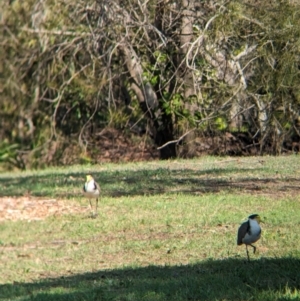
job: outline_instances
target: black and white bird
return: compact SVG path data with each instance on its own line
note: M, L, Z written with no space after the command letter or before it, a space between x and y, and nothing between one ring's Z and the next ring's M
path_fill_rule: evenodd
M86 176L86 181L84 185L83 190L84 194L89 198L90 205L92 212L92 217L96 217L97 216L98 204L98 199L100 195L101 190L99 185L90 174ZM96 205L95 212L93 212L93 208L91 200L91 199L96 198Z
M258 214L254 214L249 216L247 221L241 224L241 225L238 230L237 239L237 245L241 245L244 244L246 245L246 249L248 260L250 262L248 247L249 244L253 249L253 253L257 252L256 251L256 247L252 244L259 240L261 236L261 228L259 224L260 222L260 217Z

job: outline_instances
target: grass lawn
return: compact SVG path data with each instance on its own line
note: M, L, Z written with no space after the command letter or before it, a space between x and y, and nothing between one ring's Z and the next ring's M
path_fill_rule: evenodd
M141 301L225 300L300 300L300 182L300 157L296 156L276 157L223 158L205 157L195 160L187 160L82 166L0 174L0 300L72 301L89 300ZM262 238L256 243L257 253L250 252L251 262L246 261L245 246L236 247L236 235L238 226L252 213L259 213L262 219ZM81 193L86 173L91 173L101 186L102 192L99 209L99 215L95 220L89 217L88 201Z

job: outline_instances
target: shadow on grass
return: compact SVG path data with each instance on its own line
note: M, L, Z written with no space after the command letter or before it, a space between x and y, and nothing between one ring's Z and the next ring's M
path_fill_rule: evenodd
M235 168L221 169L202 170L197 171L189 169L173 170L166 168L157 168L159 169L139 170L104 171L92 173L99 183L100 183L104 196L115 197L141 195L152 195L166 193L189 193L194 194L213 193L223 191L231 192L236 191L255 192L264 191L274 193L289 190L299 191L298 179L292 177L281 179L267 178L259 177L260 169ZM82 189L85 179L85 174L81 173L54 173L50 175L3 177L0 178L0 196L21 196L29 192L31 196L69 198L81 196ZM252 176L246 177L249 172ZM256 172L257 178L252 174Z
M43 301L84 300L118 300L122 301L163 300L181 301L186 300L251 300L300 300L300 259L291 258L263 259L247 262L240 259L210 260L191 265L158 267L154 266L135 268L128 268L94 272L65 277L46 279L31 283L17 283L0 285L0 300L20 300L24 301L35 300Z

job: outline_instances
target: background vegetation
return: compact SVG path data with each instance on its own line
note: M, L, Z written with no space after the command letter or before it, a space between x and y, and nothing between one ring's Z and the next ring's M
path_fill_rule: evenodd
M175 157L195 157L205 150L211 153L236 154L279 154L287 150L299 149L299 66L300 6L298 1L222 1L152 0L148 1L128 0L124 1L92 0L85 1L59 0L1 1L0 92L0 161L5 163L4 168L15 166L21 169L51 165L98 161L98 156L114 148L126 148L117 141L114 146L104 146L105 141L114 139L116 132L107 138L106 129L113 129L137 148L141 144L156 147L151 156L165 159ZM238 146L241 141L243 147L220 148L219 140L215 139L208 143L208 137L218 137ZM110 152L110 160L116 160L122 157Z

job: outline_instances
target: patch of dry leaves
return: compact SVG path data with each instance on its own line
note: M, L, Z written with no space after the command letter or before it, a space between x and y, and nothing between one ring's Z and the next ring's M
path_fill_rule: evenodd
M0 221L10 220L14 221L19 220L41 220L49 216L57 216L65 214L76 214L86 212L89 210L88 206L80 206L71 201L52 199L45 199L37 198L29 196L25 196L21 197L0 197Z

